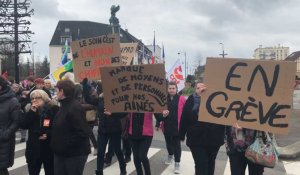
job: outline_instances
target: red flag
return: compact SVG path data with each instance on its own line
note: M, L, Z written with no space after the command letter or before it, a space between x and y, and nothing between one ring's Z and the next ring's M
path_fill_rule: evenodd
M3 79L7 80L8 78L8 71L7 70L3 72L1 76Z

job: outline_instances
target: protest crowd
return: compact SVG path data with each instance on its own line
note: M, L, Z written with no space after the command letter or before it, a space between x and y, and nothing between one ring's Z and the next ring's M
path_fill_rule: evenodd
M27 142L25 152L29 175L38 175L43 167L46 175L82 175L89 153L97 157L97 165L95 169L95 175L103 175L103 170L111 164L113 154L117 157L121 175L126 175L126 163L133 161L138 175L151 175L151 165L147 155L153 139L154 129L160 130L164 133L166 147L168 155L164 161L166 165L174 164L174 174L185 174L180 170L181 147L182 141L186 141L186 145L190 148L195 166L195 175L214 175L216 157L221 146L225 144L230 161L231 175L243 175L248 165L249 175L262 175L265 168L273 165L256 163L248 158L245 153L248 147L254 143L258 135L267 141L270 135L265 132L243 128L238 125L228 126L198 121L199 108L201 101L201 94L208 89L205 84L198 82L185 82L188 88L178 92L177 84L171 81L167 83L167 108L159 113L146 112L142 113L130 112L113 113L107 109L104 104L105 95L103 91L103 85L101 81L90 81L86 78L79 83L75 83L73 73L68 73L54 85L49 79L29 77L19 84L9 82L5 77L0 77L0 175L9 175L8 168L14 164L15 133L20 130L22 137L20 142ZM98 126L98 135L94 135L93 130L94 126ZM189 94L183 91L188 90ZM133 160L130 159L133 153ZM93 148L91 149L90 141Z

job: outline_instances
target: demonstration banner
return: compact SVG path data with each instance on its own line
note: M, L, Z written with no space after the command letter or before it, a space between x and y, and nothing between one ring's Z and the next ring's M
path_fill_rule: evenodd
M167 77L168 81L172 82L170 81L176 82L178 90L178 92L182 90L184 87L184 77L182 72L182 68L181 63L179 58L167 73Z
M199 113L199 120L202 121L232 126L236 123L243 128L247 128L271 132L279 134L287 134L289 129L289 121L291 113L291 107L293 92L293 85L296 72L296 65L294 62L241 59L232 59L208 58L205 69L205 77L204 82L208 88L201 96L201 103Z
M121 55L121 61L122 65L130 65L132 62L136 53L137 45L139 44L135 43L120 43Z
M167 89L165 77L165 70L163 64L154 64L152 65L141 65L121 66L101 67L100 71L101 73L103 89L104 97L105 108L109 111L114 112L135 112L142 113L147 112L162 113L163 110L167 109Z
M76 82L81 82L84 78L88 78L90 80L100 80L100 71L99 66L107 66L113 64L121 64L120 55L120 40L119 36L114 34L109 35L100 36L96 37L73 41L71 44L72 53L74 62L74 73Z

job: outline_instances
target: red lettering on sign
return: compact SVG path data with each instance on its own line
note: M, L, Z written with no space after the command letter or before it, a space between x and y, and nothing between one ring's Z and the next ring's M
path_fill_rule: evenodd
M100 78L100 70L97 66L97 68L85 70L81 71L78 75L80 79L82 79L86 78L91 79Z
M91 49L84 48L80 49L79 54L79 56L81 59L94 58L100 57L105 55L109 55L113 54L113 46L100 46L102 47L90 48Z

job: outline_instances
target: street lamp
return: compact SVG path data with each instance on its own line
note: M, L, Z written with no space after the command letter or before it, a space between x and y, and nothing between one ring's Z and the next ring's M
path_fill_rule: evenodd
M34 45L38 43L37 42L33 42L32 45L32 55L33 69L33 75L35 75L35 64L34 51Z
M222 53L218 55L220 55L224 58L226 54L227 55L226 53L225 55L224 49L224 44L223 43L219 43L222 47Z
M185 76L185 80L187 76L187 68L186 55L186 51L179 51L178 54L179 55L182 53L184 53L185 59L184 64Z

